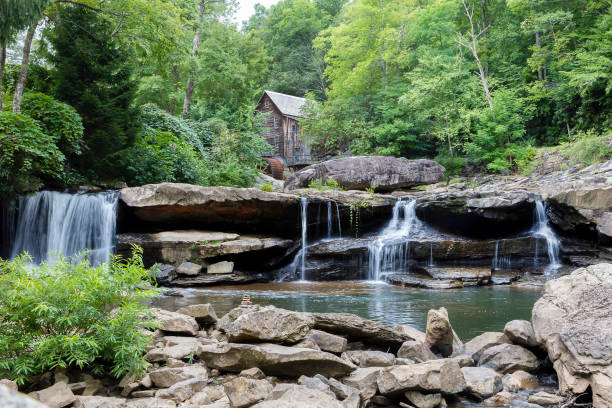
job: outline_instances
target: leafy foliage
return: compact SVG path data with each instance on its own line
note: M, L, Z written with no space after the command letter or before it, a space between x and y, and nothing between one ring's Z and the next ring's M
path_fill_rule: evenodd
M35 270L28 266L29 259L26 254L10 261L0 261L0 287L3 295L0 299L0 375L9 377L20 383L37 374L59 367L72 366L82 368L86 367L96 372L103 372L108 367L111 374L118 377L127 373L138 374L144 370L148 364L143 357L151 338L140 328L154 328L155 324L151 319L150 311L143 303L157 294L156 289L142 289L143 282L152 282L149 271L142 266L141 249L134 248L133 257L125 261L115 257L110 263L95 267L90 266L85 256L71 264L66 258L52 264L43 264Z

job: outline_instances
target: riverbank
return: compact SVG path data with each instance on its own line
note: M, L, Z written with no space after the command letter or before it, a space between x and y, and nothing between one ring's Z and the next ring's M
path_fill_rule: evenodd
M463 343L456 334L446 308L431 309L420 317L426 321L424 332L408 325L387 326L349 313L322 313L298 312L253 303L254 298L244 297L240 305L219 318L210 304L194 304L171 311L157 309L155 314L160 323L146 356L153 366L139 378L127 376L118 382L93 377L76 370L56 370L41 377L30 394L50 407L132 408L141 407L205 407L210 408L241 407L274 408L315 407L370 407L521 406L533 408L541 406L569 406L576 402L599 408L609 407L612 399L612 353L608 347L612 338L612 263L576 269L572 274L549 282L533 308L531 320L514 320L506 323L502 331L486 332ZM0 386L0 402L8 392ZM40 390L45 380L51 387Z

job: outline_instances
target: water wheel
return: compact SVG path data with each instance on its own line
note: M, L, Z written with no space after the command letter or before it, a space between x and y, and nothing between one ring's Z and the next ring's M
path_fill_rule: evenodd
M264 172L269 175L278 180L283 180L284 167L282 162L276 158L263 158L268 164Z

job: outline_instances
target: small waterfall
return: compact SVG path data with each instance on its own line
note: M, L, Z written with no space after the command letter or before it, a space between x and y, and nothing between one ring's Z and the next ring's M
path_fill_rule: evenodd
M331 240L332 230L332 210L331 201L328 201L327 204L327 238Z
M72 194L48 191L42 191L30 196L21 197L17 203L18 211L17 225L11 253L12 258L27 251L35 263L51 262L59 256L71 257L89 249L88 258L92 265L100 265L108 260L113 248L116 226L116 209L119 192L112 191L90 194L82 193Z
M433 253L433 243L430 243L430 257L428 266L431 267L435 266L434 262Z
M504 251L502 246L501 254L499 248L499 241L496 241L495 246L494 255L492 265L492 271L505 270L509 270L512 268L511 255L503 255Z
M556 235L550 226L546 214L544 205L541 200L536 200L535 223L532 232L534 236L546 239L549 264L550 267L555 269L560 267L561 263L559 258L560 246L560 242ZM537 258L537 250L535 255Z
M338 237L341 238L342 238L341 219L340 215L339 206L337 202L335 202L336 210L338 225Z
M300 199L301 213L301 222L302 234L301 238L302 242L302 246L300 252L300 256L301 280L305 281L306 266L306 262L307 232L307 209L308 203L307 198L303 197Z
M392 219L379 236L369 247L369 280L376 281L380 281L384 273L394 272L400 270L405 270L408 266L410 247L409 240L412 234L423 226L416 216L416 200L410 201L398 201L393 208L393 212Z

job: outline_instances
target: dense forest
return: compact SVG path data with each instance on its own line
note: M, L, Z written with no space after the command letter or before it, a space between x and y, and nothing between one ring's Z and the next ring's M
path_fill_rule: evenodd
M251 186L261 165L260 152L269 150L260 134L254 107L264 88L309 98L303 124L313 149L323 157L345 154L372 154L435 158L452 173L464 171L506 172L522 170L531 161L536 147L582 142L593 157L609 155L612 103L612 11L609 0L284 0L268 8L257 5L253 17L237 25L232 18L237 4L228 0L0 0L0 12L4 17L0 25L2 108L0 115L0 191L5 197L34 190L41 186L58 187L90 183L126 182L131 185L167 181L209 185Z

